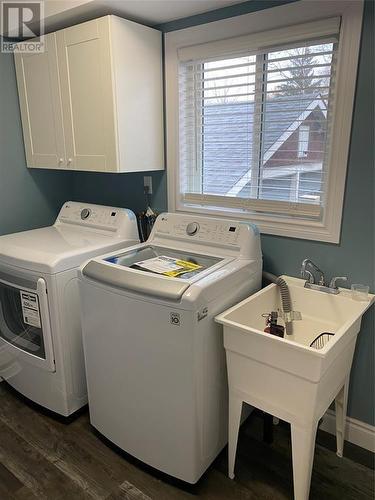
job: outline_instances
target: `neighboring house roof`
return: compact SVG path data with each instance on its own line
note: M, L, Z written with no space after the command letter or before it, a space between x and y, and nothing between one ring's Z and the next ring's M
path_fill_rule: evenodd
M234 103L209 105L204 107L204 150L211 153L204 158L203 181L204 192L211 192L236 196L250 180L252 160L252 148L248 146L252 140L253 130L252 115L254 111L254 102L249 103ZM284 96L267 100L266 107L267 119L265 124L264 137L265 152L264 157L264 163L269 160L272 156L316 107L319 107L326 117L326 106L320 95L310 95L296 100L295 96ZM228 145L231 150L230 157L228 157ZM228 192L228 185L232 187Z
M280 126L276 132L276 139L271 146L266 149L262 162L266 163L281 146L293 133L309 115L313 110L319 107L326 118L327 116L326 106L322 98L318 95L310 102L302 112L297 109L298 113L300 113L294 121L290 124L288 128L284 128L286 124L284 120L284 127L280 136ZM280 114L280 119L285 119L285 113L277 110L277 105L274 111L272 101L268 106L267 112L272 114L272 120L277 119L277 115ZM267 134L267 127L266 132Z

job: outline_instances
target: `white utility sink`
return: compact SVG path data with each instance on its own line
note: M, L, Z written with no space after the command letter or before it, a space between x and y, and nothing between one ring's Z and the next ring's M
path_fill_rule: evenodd
M294 495L296 500L308 500L317 424L332 402L336 401L336 420L337 454L342 457L348 388L350 372L357 336L360 330L362 316L375 299L370 293L367 300L359 301L352 299L350 290L340 288L340 293L335 295L304 288L305 280L283 276L289 287L293 310L301 313L303 319L292 321L292 334L280 338L264 332L265 322L263 314L282 309L280 292L277 285L272 284L216 317L216 321L224 325L224 345L226 350L229 388L229 476L233 477L238 431L243 401L291 423L293 459ZM321 350L310 347L311 342L320 334L325 332L334 334Z

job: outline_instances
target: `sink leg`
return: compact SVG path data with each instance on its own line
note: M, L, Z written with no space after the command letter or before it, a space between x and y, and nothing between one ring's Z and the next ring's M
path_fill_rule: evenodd
M236 453L238 437L239 428L240 424L243 401L232 393L230 391L229 398L229 418L228 441L228 474L229 478L234 479L234 470Z
M294 500L308 500L309 496L312 469L315 449L315 442L317 427L317 422L309 426L304 427L291 423L292 447L293 469L294 493Z
M338 394L335 399L336 425L336 432L337 454L338 457L342 458L343 454L343 450L345 437L345 433L346 417L348 396L349 382L349 377L347 377L344 385Z

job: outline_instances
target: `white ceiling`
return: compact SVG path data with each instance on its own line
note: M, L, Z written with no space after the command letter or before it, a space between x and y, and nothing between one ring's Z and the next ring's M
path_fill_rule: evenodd
M229 6L234 4L243 2L243 0L44 0L44 10L45 32L51 32L81 22L108 14L113 14L149 25L155 25Z

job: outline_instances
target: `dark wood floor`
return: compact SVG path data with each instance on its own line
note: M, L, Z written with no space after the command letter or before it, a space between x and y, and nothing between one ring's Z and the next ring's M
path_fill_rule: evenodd
M292 498L292 477L290 437L288 425L275 426L275 437L272 445L265 444L261 438L262 420L256 415L250 417L241 430L235 481L231 481L226 475L227 460L225 449L196 486L187 491L165 481L110 448L98 437L90 426L87 411L69 424L62 423L28 405L7 388L6 384L0 384L0 500L46 499L51 500L101 499L114 500L121 499L134 500L205 499L209 500L230 499L279 500ZM363 463L347 458L339 459L326 445L333 447L332 439L326 433L319 433L316 449L310 499L370 500L374 499L374 475L370 467L372 457L351 445L347 446L346 454Z

